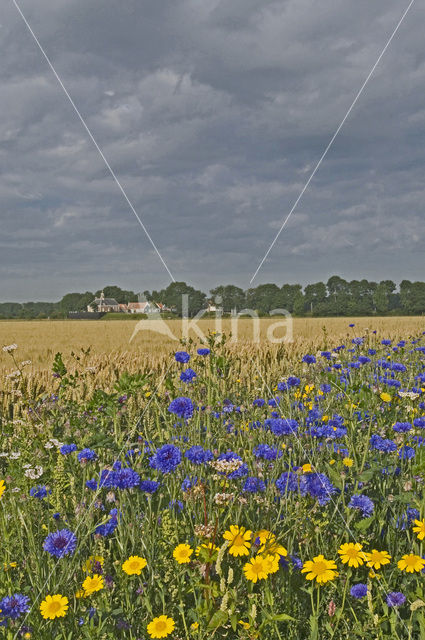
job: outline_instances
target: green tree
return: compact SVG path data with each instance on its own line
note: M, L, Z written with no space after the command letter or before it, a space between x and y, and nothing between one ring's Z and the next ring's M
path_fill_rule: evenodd
M152 295L155 293L158 297L158 301L162 302L176 312L180 317L184 312L184 300L183 296L187 294L188 307L187 311L189 316L192 317L198 313L202 309L206 307L206 296L203 292L192 287L183 282L172 282L167 288L157 292L153 292Z
M222 306L224 312L230 312L234 310L239 311L246 306L246 299L245 292L240 288L234 285L222 285L210 290L210 292L214 299L221 298L221 303L216 303L220 306Z

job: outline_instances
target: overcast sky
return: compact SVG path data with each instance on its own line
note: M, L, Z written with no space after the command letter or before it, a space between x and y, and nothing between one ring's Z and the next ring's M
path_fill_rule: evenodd
M246 286L408 4L399 0L158 0L16 0L176 280L184 280L203 289L230 282ZM1 17L0 153L1 169L0 300L57 300L67 291L95 290L109 283L140 291L165 286L171 280L12 2L4 0ZM425 5L416 0L363 93L253 284L268 282L314 282L336 273L350 279L424 279L425 125Z

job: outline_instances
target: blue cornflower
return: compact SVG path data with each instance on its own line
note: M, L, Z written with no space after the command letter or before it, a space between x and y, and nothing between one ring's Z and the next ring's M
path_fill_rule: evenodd
M388 607L396 607L400 606L404 604L406 600L406 598L403 593L399 592L390 592L392 593L388 593L386 600Z
M210 354L210 349L208 348L201 348L197 350L197 353L202 356L206 356Z
M45 538L43 545L43 549L53 556L60 558L64 556L73 554L76 548L77 543L77 539L74 533L67 529L62 529L51 533Z
M368 588L367 590L367 585L363 583L360 583L353 585L350 590L350 593L354 598L359 599L365 597L367 594Z
M208 449L204 450L202 446L198 445L195 445L186 451L184 455L188 460L194 464L199 465L211 461L214 457L212 452Z
M300 385L300 378L299 378L295 376L289 376L287 380L287 383L289 387L295 387Z
M140 482L140 478L139 474L129 467L121 468L121 465L119 463L119 468L112 471L106 470L107 474L104 481L102 485L106 487L120 489L125 489L132 488L138 486Z
M260 407L264 406L265 402L265 400L261 398L258 398L253 401L253 406Z
M182 456L180 449L170 444L166 444L156 451L156 452L149 460L151 467L163 473L169 473L174 471L181 462Z
M276 447L273 447L267 444L260 444L253 449L253 454L258 458L271 461L271 460L275 460L283 455L282 451Z
M387 453L395 451L397 447L396 443L392 440L383 438L377 434L373 434L370 438L370 448L378 450Z
M412 425L410 423L400 422L396 422L393 427L393 430L397 432L401 432L401 433L410 431L412 429Z
M412 459L415 455L415 449L407 445L405 445L400 449L398 453L398 457L404 460L408 460Z
M312 497L317 499L320 505L324 505L331 500L331 495L337 492L337 490L326 475L321 473L310 473L301 476L300 485L300 489L303 494L307 493Z
M114 532L118 525L118 513L117 509L112 509L109 513L110 519L104 524L100 525L95 529L95 533L104 537L110 535Z
M391 340L385 339L381 341L381 344L385 346L387 346L391 345Z
M243 488L243 491L247 492L252 493L262 492L266 490L266 486L265 482L261 479L256 477L248 477L245 481Z
M297 491L299 486L298 481L299 480L297 474L291 471L281 473L281 476L276 480L275 484L277 488L283 496L289 491Z
M320 390L324 393L328 393L331 392L331 388L332 389L330 384L323 384L320 386Z
M191 368L186 369L188 370L183 371L180 375L180 379L182 382L189 383L193 381L197 376L196 372Z
M86 482L86 487L91 490L95 491L97 488L98 487L97 482L95 479L91 479L87 481Z
M170 404L168 408L169 412L174 414L181 418L189 419L193 415L194 407L192 401L187 397L180 397L173 400Z
M74 443L70 443L72 444L67 444L63 445L60 449L60 453L63 455L67 455L77 450L77 445Z
M30 496L36 498L41 499L45 498L48 494L49 493L51 493L51 490L49 490L43 485L38 485L30 489Z
M364 495L360 494L361 495L353 495L348 505L349 508L357 509L361 511L363 518L371 516L374 510L374 504L372 500L368 497Z
M264 424L265 428L271 431L275 435L279 436L283 435L296 434L298 429L298 424L296 420L290 419L274 418L270 418L265 420Z
M363 344L364 340L364 338L360 337L356 337L352 339L351 343L358 346Z
M190 354L185 351L180 351L175 353L175 360L180 363L187 363L190 359Z
M96 452L89 448L84 449L78 453L78 461L83 462L85 462L93 460L97 458Z
M139 485L139 488L146 493L152 494L156 492L160 485L160 483L156 481L148 479L144 480L142 480Z
M308 364L312 364L316 363L316 359L315 356L308 354L307 354L303 356L302 361L303 362Z
M30 607L29 604L30 600L28 596L22 594L16 593L11 596L7 596L3 598L0 602L0 608L1 616L7 618L14 620L18 618L28 612Z

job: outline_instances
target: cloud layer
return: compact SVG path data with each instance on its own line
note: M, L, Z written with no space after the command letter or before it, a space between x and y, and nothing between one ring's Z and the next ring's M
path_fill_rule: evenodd
M391 0L385 3L296 0L202 0L125 0L120 3L74 0L17 1L175 278L206 289L224 281L246 286L407 5ZM170 279L47 64L12 1L6 7L1 20L0 196L1 200L1 299L58 299L65 291L95 289L109 282L137 290L162 287ZM312 282L336 273L349 278L423 278L425 131L425 42L423 38L424 6L415 3L333 146L254 282Z

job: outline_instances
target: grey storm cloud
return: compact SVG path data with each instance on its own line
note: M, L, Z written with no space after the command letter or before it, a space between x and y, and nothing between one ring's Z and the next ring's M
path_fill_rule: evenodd
M16 0L174 276L205 289L230 281L246 288L254 272L408 4L393 0L370 2L294 0L126 0L122 2L75 0ZM58 299L66 291L94 289L108 283L138 290L168 285L169 277L11 0L5 0L1 17L0 174L1 224L0 253L1 299ZM425 130L425 42L423 38L425 6L415 2L254 282L312 282L337 273L349 278L423 278Z

